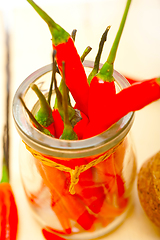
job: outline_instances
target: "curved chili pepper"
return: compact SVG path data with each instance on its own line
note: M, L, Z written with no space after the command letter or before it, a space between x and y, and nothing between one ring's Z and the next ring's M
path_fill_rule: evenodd
M74 99L78 106L78 109L85 113L87 116L88 112L88 99L89 87L86 74L80 58L75 47L73 39L70 36L68 32L67 32L60 26L56 23L36 4L31 0L27 0L42 18L48 25L49 28L52 35L52 39L53 47L57 51L56 58L59 70L62 74L62 62L66 62L66 73L65 71L66 84L70 90L71 93ZM82 92L83 94L83 99L82 96Z
M157 78L145 79L134 79L130 77L128 77L122 74L128 81L130 84L137 83L137 82L141 82L145 81L150 80L150 81L155 79Z
M94 122L90 122L87 127L84 137L85 138L91 137L101 133L102 132L106 130L119 120L124 116L130 112L139 110L141 109L152 102L158 100L160 97L160 78L155 78L157 79L153 79L135 83L124 89L115 95L114 99L110 102L110 104L105 107L105 103L104 106L103 118L97 119L96 120L98 121Z

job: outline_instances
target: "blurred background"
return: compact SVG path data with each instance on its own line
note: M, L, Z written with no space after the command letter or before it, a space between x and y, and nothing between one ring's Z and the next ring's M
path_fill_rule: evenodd
M0 92L0 108L1 114L0 125L0 132L1 134L0 143L2 147L3 126L6 114L6 86L9 76L10 103L9 101L10 131L10 150L11 172L11 180L15 193L19 209L20 219L20 224L18 240L37 239L43 239L38 227L27 211L23 210L28 208L21 185L18 164L18 136L14 126L11 111L12 98L17 88L26 77L39 68L50 63L51 63L52 45L50 33L46 24L32 8L26 0L6 0L0 2ZM98 49L98 45L102 34L108 25L111 25L104 48L101 60L102 64L106 61L120 22L126 4L126 0L45 0L34 0L40 6L59 24L67 31L71 33L73 29L77 29L76 39L75 43L80 56L88 44L93 49L86 59L90 60L94 60ZM160 76L160 0L132 0L131 6L121 41L119 46L115 63L115 69L125 76L137 79L145 79ZM133 136L135 140L139 164L138 168L143 161L159 149L160 137L160 129L159 125L160 119L160 114L157 110L160 106L160 101L137 113L133 129ZM119 233L120 239L141 239L143 237L150 240L160 238L160 233L153 234L152 229L148 227L149 234L143 236L139 235L141 230L145 226L142 220L141 227L135 218L139 217L139 211L140 207L137 206L137 213L132 215L128 225L121 228ZM127 226L129 238L127 238L123 231ZM116 234L106 239L116 239ZM138 232L132 234L134 227ZM143 220L148 223L147 219Z

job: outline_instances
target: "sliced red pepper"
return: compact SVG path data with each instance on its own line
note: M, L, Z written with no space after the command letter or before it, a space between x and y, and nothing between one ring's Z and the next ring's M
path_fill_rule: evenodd
M48 231L47 230L43 228L42 230L43 236L44 236L46 240L61 240L66 238L63 238L57 235L52 232Z
M112 218L112 220L116 217L122 214L125 210L126 206L122 208L118 208L118 207L116 208L115 206L111 205L105 201L101 209L100 216L107 220L111 218Z
M81 226L86 230L90 230L92 228L94 221L95 223L96 217L94 216L89 214L87 210L85 210L82 214L82 216L81 214L77 220L77 223Z
M56 203L58 207L58 204L62 204L69 215L71 219L75 220L76 221L80 218L79 222L78 223L85 229L89 227L87 226L92 226L93 222L93 218L91 214L86 210L86 207L82 200L75 194L76 195L71 195L68 191L68 184L66 187L66 180L67 180L65 175L62 171L55 169L57 168L50 167L41 163L39 160L35 159L35 162L38 169L44 181L44 182L49 188L53 197L53 203L57 202ZM59 196L58 201L55 201L54 196L55 194ZM85 219L81 223L81 219L84 217L82 216L86 216L87 221L87 223ZM53 204L53 208L54 210L54 206Z
M35 158L35 162L37 169L41 176L43 180L45 185L49 188L50 191L52 196L51 203L52 203L51 206L56 215L60 222L62 226L64 231L66 234L71 233L71 227L69 217L69 215L63 204L60 200L63 195L63 191L65 191L65 176L62 175L62 177L59 175L57 173L58 170L56 169L55 168L56 172L54 172L54 168L49 167L42 164L39 160ZM52 170L53 168L53 172ZM56 184L57 182L57 186Z
M53 193L53 189L51 193L53 197L52 198L52 206L51 204L52 209L55 213L61 224L61 226L62 226L65 233L66 234L71 234L72 230L71 231L70 215L69 215L67 210L65 208L63 203L60 198L60 197L56 192L55 190ZM63 197L62 195L61 197Z

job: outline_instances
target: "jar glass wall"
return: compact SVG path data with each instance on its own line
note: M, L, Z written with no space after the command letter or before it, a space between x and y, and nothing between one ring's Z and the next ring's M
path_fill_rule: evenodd
M134 112L128 114L121 119L108 130L94 137L87 139L75 141L69 141L52 138L43 134L34 128L20 102L19 95L23 96L23 98L27 106L33 113L37 111L38 107L38 100L35 94L29 86L32 82L36 83L43 93L47 95L51 77L52 63L38 70L32 74L21 84L16 93L13 102L13 115L18 133L23 140L20 144L20 170L25 193L33 213L40 223L42 227L46 227L50 230L64 236L69 239L92 239L103 235L109 232L119 225L124 220L130 206L132 186L136 175L136 160L134 150L133 142L130 135L130 131L134 118ZM117 91L128 86L126 79L114 70L114 75ZM85 66L86 72L89 73L94 63L86 61ZM55 99L55 94L53 89L52 105Z

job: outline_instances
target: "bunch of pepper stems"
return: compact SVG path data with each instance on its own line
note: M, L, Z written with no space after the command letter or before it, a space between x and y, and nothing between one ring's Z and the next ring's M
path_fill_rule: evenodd
M135 83L117 93L115 86L115 80L113 76L114 63L118 46L125 23L131 2L131 0L127 0L126 7L116 36L107 60L103 65L101 69L98 68L103 47L108 31L110 27L107 28L101 40L96 58L94 67L87 78L83 64L84 56L80 57L74 44L75 36L71 35L65 30L51 19L44 11L31 0L27 0L47 24L52 35L53 57L53 71L51 84L47 100L35 84L30 85L38 96L40 104L40 108L34 117L27 108L21 95L20 100L28 113L36 128L49 136L67 140L79 140L92 137L105 131L129 112L138 110L150 103L160 98L160 78ZM97 220L97 214L101 215L101 223L105 226L117 216L123 212L127 204L128 199L123 197L125 189L123 179L121 174L124 152L120 147L107 161L108 170L104 167L105 161L95 167L97 173L99 173L100 179L105 182L105 192L103 187L97 187L91 169L81 174L80 180L76 187L76 194L72 196L68 193L68 187L66 183L70 177L67 174L46 166L44 167L42 163L35 159L35 163L45 184L50 190L52 197L52 209L56 214L64 230L63 234L70 234L72 231L69 218L75 220L81 228L90 231L94 229L93 225ZM106 199L106 192L111 194L116 191L118 208L116 209L112 206L107 205ZM53 83L56 94L56 100L53 109L50 105L50 101ZM57 86L56 75L57 71L61 75L62 79L59 87ZM75 101L75 106L71 105L69 96L70 92ZM87 207L95 214L90 214L86 208ZM63 209L63 217L60 211ZM115 162L117 162L117 166L115 168ZM122 144L127 145L125 141ZM53 183L58 182L56 186ZM107 218L103 218L106 214Z

